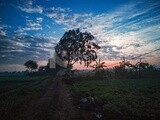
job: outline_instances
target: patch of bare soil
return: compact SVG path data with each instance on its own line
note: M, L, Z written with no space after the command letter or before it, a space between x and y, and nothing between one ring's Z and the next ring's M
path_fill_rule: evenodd
M28 106L28 108L24 113L22 116L22 120L89 120L91 119L89 115L81 110L77 109L77 107L73 105L73 98L72 98L70 89L67 86L61 79L61 78L56 77L54 82L48 90L39 101L38 101L34 104L30 106Z

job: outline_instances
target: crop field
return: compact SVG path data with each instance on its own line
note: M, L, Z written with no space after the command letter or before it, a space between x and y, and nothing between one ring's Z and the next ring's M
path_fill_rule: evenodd
M51 78L42 76L40 77L0 77L0 115L2 120L12 120L20 119L21 114L26 110L28 105L34 101L38 100L38 98L40 98L46 90L49 85L50 82L51 84Z
M115 120L121 119L126 120L124 119L131 120L158 120L160 117L160 79L115 79L113 80L104 81L100 80L94 80L80 81L76 82L72 85L72 89L76 92L75 93L83 97L87 94L94 96L96 103L104 113L103 113L106 119Z

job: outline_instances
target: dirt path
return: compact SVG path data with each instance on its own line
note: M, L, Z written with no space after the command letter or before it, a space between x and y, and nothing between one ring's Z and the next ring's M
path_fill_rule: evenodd
M69 89L65 83L64 85L64 81L63 83L59 77L55 78L55 81L41 99L35 104L31 107L27 108L29 109L24 113L23 118L25 120L83 120L89 120L89 118L84 115L73 105L72 100L71 94Z

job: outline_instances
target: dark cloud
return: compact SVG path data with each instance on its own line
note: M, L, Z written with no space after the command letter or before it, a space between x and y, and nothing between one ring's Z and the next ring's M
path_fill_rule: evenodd
M135 48L142 47L144 45L137 43L133 43L135 44L130 44L122 46L123 50L124 49L128 48L132 46Z
M21 36L17 37L13 36L13 37L4 36L0 36L0 64L5 64L9 63L16 64L24 63L25 61L29 59L38 60L46 60L48 59L50 55L50 51L53 50L55 45L57 41L56 39L52 39L39 37L33 36Z

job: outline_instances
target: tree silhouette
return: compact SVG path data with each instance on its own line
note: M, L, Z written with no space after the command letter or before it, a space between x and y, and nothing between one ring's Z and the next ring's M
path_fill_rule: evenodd
M91 62L97 59L97 57L96 50L101 48L98 45L91 41L95 38L94 37L91 33L85 32L80 32L78 28L77 30L69 30L69 31L64 33L64 34L55 48L55 50L57 54L63 61L67 62L67 68L72 68L74 63L79 62L80 64L84 63L85 64L83 65L88 67Z
M120 67L121 67L123 72L125 73L126 71L126 67L131 69L132 68L133 70L134 65L131 64L129 60L128 62L125 57L123 57L123 61L121 62L120 63Z
M25 63L24 64L25 67L31 72L33 72L34 69L35 71L38 67L38 65L36 61L30 60Z
M108 67L105 65L105 62L101 62L100 58L97 62L95 59L95 64L91 66L90 67L94 68L95 72L95 77L99 79L104 78L104 77L106 74L104 70L104 67Z
M124 71L124 67L120 65L121 66L116 66L114 67L115 73L115 75L119 76L123 75Z
M93 65L89 67L91 67L95 69L95 71L100 71L105 69L103 68L108 66L104 65L105 63L106 62L101 62L100 58L98 61L95 60L96 63Z
M137 62L135 66L136 66L138 72L138 76L141 77L141 72L148 70L149 68L150 67L148 62L146 61L142 61L142 59L139 59L141 60Z

